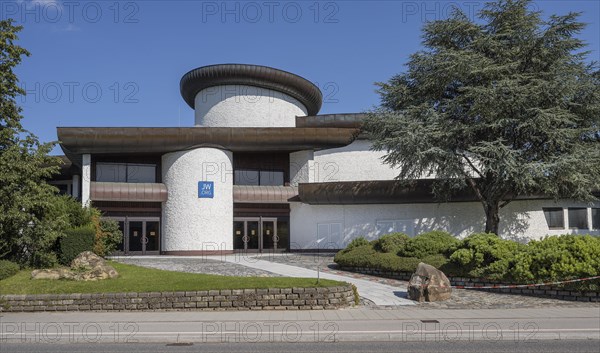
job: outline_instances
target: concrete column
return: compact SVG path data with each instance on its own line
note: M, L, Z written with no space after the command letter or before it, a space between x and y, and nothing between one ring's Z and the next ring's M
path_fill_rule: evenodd
M90 206L91 184L91 154L82 154L82 172L81 181L82 179L81 198L82 206L86 207Z
M290 186L298 186L299 183L307 183L315 181L314 158L314 150L304 150L301 151L290 153Z
M72 180L72 193L71 193L73 198L78 199L80 195L79 194L79 190L80 176L78 175L73 175Z
M233 248L233 181L232 152L210 147L202 147L191 150L168 153L162 156L162 180L168 191L168 200L162 204L162 249L166 254L179 255L196 255L219 252L231 252ZM200 195L200 183L211 183L212 193Z

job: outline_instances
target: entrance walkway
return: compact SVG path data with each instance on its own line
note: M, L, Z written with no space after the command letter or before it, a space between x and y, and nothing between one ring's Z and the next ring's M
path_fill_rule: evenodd
M259 254L237 254L222 256L207 256L203 258L218 260L245 266L256 269L265 270L282 276L293 277L320 278L346 282L354 284L357 288L360 296L372 301L375 305L382 306L415 305L413 301L406 299L406 288L392 286L357 278L324 272L320 272L310 269L274 262L262 260L254 256Z

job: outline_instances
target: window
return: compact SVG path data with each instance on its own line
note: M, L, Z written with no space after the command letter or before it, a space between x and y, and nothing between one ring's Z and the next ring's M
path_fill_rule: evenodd
M240 169L234 171L234 181L235 185L260 185L283 186L284 184L284 171L260 170Z
M588 229L587 212L587 208L568 208L569 229Z
M592 229L600 229L600 208L592 208Z
M96 163L96 181L101 182L117 182L140 183L156 183L156 165L148 164L115 163L114 163Z
M377 236L398 232L401 232L406 234L412 236L414 232L414 224L412 220L377 220L376 223L376 230Z
M316 242L319 249L338 249L342 248L341 239L342 227L341 223L319 223L317 226L317 238Z
M544 215L549 229L564 229L564 213L562 208L543 208Z

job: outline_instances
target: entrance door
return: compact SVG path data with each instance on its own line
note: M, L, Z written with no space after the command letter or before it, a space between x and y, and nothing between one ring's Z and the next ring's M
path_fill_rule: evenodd
M127 217L123 218L111 218L118 221L120 230L123 232L123 242L118 246L117 253L140 255L148 255L152 254L159 255L160 245L160 223L159 218L149 218Z
M261 252L264 250L277 249L277 218L247 217L249 218L234 218L234 237L233 242L235 250L243 250L253 252Z

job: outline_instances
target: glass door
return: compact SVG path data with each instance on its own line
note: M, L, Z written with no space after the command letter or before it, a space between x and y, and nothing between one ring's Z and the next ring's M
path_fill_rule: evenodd
M145 239L143 243L144 243L143 253L146 254L152 253L157 254L159 253L159 240L160 226L159 221L145 221L145 230L144 235Z
M144 221L128 221L128 246L126 249L126 253L131 252L142 252L144 245Z
M246 230L247 228L246 237L246 250L260 250L260 246L261 240L259 235L260 233L259 227L260 225L259 221L252 220L248 220L246 223Z
M277 222L276 220L264 219L262 221L262 239L263 243L261 249L262 250L270 250L277 249L277 245L278 241L276 224Z
M277 218L247 217L249 218L235 218L233 225L233 240L234 250L244 250L257 252L261 252L265 249L277 249L279 239L277 236Z

